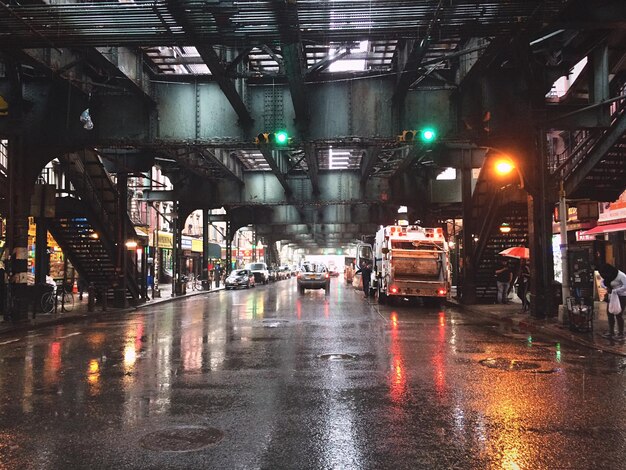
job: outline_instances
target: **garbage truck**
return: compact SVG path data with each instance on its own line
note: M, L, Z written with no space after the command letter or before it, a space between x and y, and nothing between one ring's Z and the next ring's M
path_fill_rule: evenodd
M357 265L361 266L366 263L373 263L371 285L378 302L382 304L394 298L419 297L426 302L440 302L450 297L451 278L449 250L442 228L426 228L415 225L393 225L383 227L376 233L373 245L362 243L357 246Z

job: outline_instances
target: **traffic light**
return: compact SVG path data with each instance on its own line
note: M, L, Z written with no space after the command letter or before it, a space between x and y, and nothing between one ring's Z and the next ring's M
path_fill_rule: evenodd
M398 136L398 140L401 142L410 142L414 141L416 134L417 136L417 131L415 130L403 130L401 134L401 135Z
M437 137L436 130L433 128L428 127L426 128L421 129L420 134L420 139L422 142L427 144L435 141Z
M256 137L255 142L257 144L271 144L281 146L287 145L290 143L290 139L288 133L282 130L277 132L267 133L261 133Z
M280 130L282 131L279 131L274 134L275 142L278 145L285 145L289 143L289 137L286 131Z
M430 144L434 142L437 138L437 134L435 129L431 127L427 127L417 130L403 130L401 134L398 137L398 141L403 142L413 142L417 139L424 144Z

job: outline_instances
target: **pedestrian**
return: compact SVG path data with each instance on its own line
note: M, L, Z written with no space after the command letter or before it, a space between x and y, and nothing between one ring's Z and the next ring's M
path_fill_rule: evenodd
M78 294L79 300L83 300L83 296L84 292L88 286L88 284L85 279L81 276L79 275L77 282Z
M495 272L497 287L497 294L496 303L500 304L504 304L508 303L508 297L509 287L511 283L513 275L511 270L509 267L507 260L503 258L500 261L500 266Z
M220 264L216 264L215 269L215 274L216 288L219 288L220 286L221 274L221 268Z
M357 270L355 274L361 273L363 290L364 292L364 297L367 298L369 297L370 285L371 276L372 272L372 267L370 263L366 263Z
M517 294L522 302L522 312L525 312L529 310L530 304L528 297L529 290L530 286L530 268L527 262L527 260L522 258L520 261L520 271L518 279L518 285Z
M620 312L616 314L608 313L609 330L601 336L605 338L611 338L617 340L624 340L624 322L623 313L626 306L626 274L610 264L603 264L598 267L598 271L602 279L601 285L607 289L607 294L605 299L607 303L612 291L618 295L621 308ZM616 321L618 328L618 334L614 335Z

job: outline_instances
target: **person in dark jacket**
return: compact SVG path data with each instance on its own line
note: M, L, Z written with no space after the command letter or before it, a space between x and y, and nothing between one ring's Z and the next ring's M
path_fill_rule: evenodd
M370 263L366 264L358 270L357 270L355 274L361 273L363 289L365 298L369 298L370 284L371 277L372 271L372 267Z
M622 310L619 314L608 313L609 331L601 336L617 340L624 340L624 322L623 313L626 306L626 274L609 264L603 264L598 267L598 271L602 279L602 284L607 290L607 301L611 292L617 292ZM618 326L618 334L614 335L616 321Z
M530 308L530 303L528 298L528 294L530 287L530 268L526 259L520 259L520 271L518 281L518 287L517 294L522 302L522 311L526 311Z

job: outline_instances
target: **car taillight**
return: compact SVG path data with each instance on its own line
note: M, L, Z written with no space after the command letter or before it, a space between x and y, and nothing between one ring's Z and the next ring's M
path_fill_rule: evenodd
M438 290L438 295L442 296L446 295L446 289L442 289L444 288Z
M325 276L326 279L329 279L329 273L326 273Z
M302 273L298 273L297 278L301 278L300 279L304 276L303 275Z
M398 288L395 286L391 286L390 288L390 292L394 294L398 292Z

